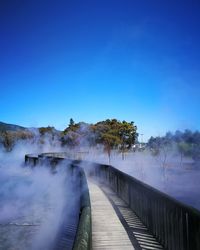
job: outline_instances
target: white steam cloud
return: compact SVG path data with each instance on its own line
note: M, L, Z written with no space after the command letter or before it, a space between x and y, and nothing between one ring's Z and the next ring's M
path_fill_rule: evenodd
M53 174L50 168L45 166L38 166L32 169L24 166L24 155L29 152L38 152L37 145L29 145L23 142L18 144L11 153L6 153L0 152L0 249L15 249L24 250L28 249L35 250L47 250L51 249L60 228L65 208L73 209L70 205L70 194L67 192L71 192L69 181L66 181L67 176L65 164L59 166L57 172ZM49 151L49 144L45 146ZM42 150L46 150L44 146Z
M66 152L69 158L79 159L106 164L109 163L108 156L105 152L103 146L99 145L91 147L86 138L79 138L79 145L73 148L61 147L60 141L56 138L51 139L48 135L44 135L42 144L39 136L33 141L26 140L17 142L17 143L11 152L5 152L0 148L0 249L18 249L23 250L27 249L36 250L50 250L63 220L64 211L67 207L68 210L72 209L70 201L70 195L73 196L72 188L70 189L66 173L66 166L60 166L56 174L52 174L49 168L38 166L32 169L24 166L24 155L28 153L57 152ZM154 156L147 150L140 152L132 152L126 153L124 161L120 152L112 151L111 156L111 165L125 172L142 181L147 183L185 203L200 209L200 197L199 193L200 187L199 181L200 177L200 171L199 167L194 169L192 159L183 158L180 165L180 156L176 150L169 152L165 155ZM88 130L87 126L82 126L80 130Z

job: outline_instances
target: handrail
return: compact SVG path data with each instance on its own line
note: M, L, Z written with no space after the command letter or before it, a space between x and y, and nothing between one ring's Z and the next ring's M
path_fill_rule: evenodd
M104 182L110 186L129 206L138 216L147 227L148 229L166 249L173 250L200 250L200 211L185 205L178 201L148 185L108 165L95 164L95 169L92 174L99 180Z
M106 165L94 163L90 163L89 165L93 164L92 168L85 168L85 170L99 181L105 183L111 187L127 204L138 216L148 229L167 250L200 250L200 212L192 207L185 205L171 197L144 183L132 177L109 165ZM91 208L86 210L82 209L82 215L80 218L80 230L78 230L78 234L76 239L80 242L81 237L78 236L84 235L84 231L87 230L87 224L90 220L89 227L91 233ZM77 166L80 162L84 165L89 164L86 161L76 161ZM88 213L90 217L87 217ZM87 247L82 249L88 249Z
M45 153L37 156L32 154L25 155L25 164L29 166L35 167L39 164L44 164L48 163L51 166L52 170L56 169L57 164L63 161L64 160L70 162L71 162L71 167L72 168L68 169L71 173L73 178L74 174L79 176L79 179L75 178L76 183L77 187L80 191L80 197L79 220L76 234L73 246L73 250L88 250L92 249L92 234L91 211L91 207L88 187L86 177L84 172L82 168L78 165L79 161L76 161L67 159L58 153Z
M85 174L86 173L82 172L82 176L81 180L82 184L81 183L82 188L81 203L81 210L78 228L74 245L73 250L88 250L92 249L92 231L91 224L92 226L91 217L91 206L89 192L88 186Z

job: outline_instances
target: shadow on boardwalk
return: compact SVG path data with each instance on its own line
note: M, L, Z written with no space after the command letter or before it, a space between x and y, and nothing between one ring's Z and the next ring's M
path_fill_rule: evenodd
M164 249L149 232L132 210L129 209L125 202L121 199L109 188L107 186L98 184L89 179L88 182L90 194L92 210L92 237L93 241L92 244L94 250L97 249L112 249L114 250L129 249L142 250L140 249L149 250L159 250Z

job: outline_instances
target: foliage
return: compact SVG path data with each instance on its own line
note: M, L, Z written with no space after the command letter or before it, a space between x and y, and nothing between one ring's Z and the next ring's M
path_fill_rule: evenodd
M108 154L108 155L110 159L110 153L113 148L117 148L121 150L123 154L126 149L130 149L135 142L137 135L136 131L137 129L133 122L129 123L130 122L123 121L121 122L115 119L109 120L108 118L107 120L99 122L98 123L94 125L94 130L97 135L97 143L99 143L103 145L105 150Z
M67 128L63 131L61 139L62 143L62 145L66 145L73 149L75 147L88 145L92 145L92 140L91 129L90 125L84 122L75 123L72 118L71 120L70 118L70 122Z
M0 141L3 146L4 146L5 150L9 152L10 151L12 150L17 141L22 140L27 140L33 138L33 134L30 132L25 130L23 131L5 131L0 133Z
M95 124L89 124L82 122L76 123L70 118L70 122L67 128L63 131L63 135L62 140L63 144L72 147L83 145L94 146L99 144L103 145L104 149L107 153L110 160L110 154L112 149L119 149L124 152L126 149L130 149L135 142L137 135L136 131L137 129L133 122L129 122L123 121L121 122L115 119L109 119L102 121L98 122Z
M57 130L53 127L49 126L47 127L41 127L38 129L39 133L38 143L42 145L43 144L47 143L52 146L56 146L57 143L60 139L60 131Z
M0 132L13 131L21 131L25 130L25 128L21 126L10 124L5 123L1 122L0 123Z
M109 119L92 124L81 122L75 123L71 117L69 124L63 132L58 132L55 128L50 126L46 127L41 127L37 129L32 129L31 131L25 128L21 127L20 128L15 125L4 126L4 128L15 129L14 131L0 131L0 142L4 147L7 151L11 151L14 146L18 140L26 140L33 139L33 141L41 145L48 141L50 145L60 141L63 146L67 146L72 149L84 146L91 147L99 145L102 145L105 151L110 159L111 150L116 149L120 150L123 154L126 150L131 149L137 138L137 128L133 122L119 121L116 119Z
M193 132L189 130L185 130L184 132L178 131L177 131L173 134L169 132L164 136L162 137L151 137L149 140L147 145L151 150L154 155L159 154L162 149L167 147L171 149L174 145L176 147L181 156L181 158L184 156L192 157L195 161L200 160L200 132L197 131Z
M42 135L42 136L46 134L47 133L51 134L52 133L53 135L55 128L53 127L47 126L49 127L40 127L39 130L40 135Z

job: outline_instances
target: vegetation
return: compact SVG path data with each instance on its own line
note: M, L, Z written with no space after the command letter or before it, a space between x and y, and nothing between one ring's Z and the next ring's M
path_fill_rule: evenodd
M21 126L10 124L5 123L1 122L0 123L0 132L13 131L21 131L25 130L25 128Z
M8 152L10 152L18 142L27 141L31 143L37 143L40 145L44 144L47 140L49 141L50 145L52 145L58 141L56 140L60 140L60 132L58 131L53 127L47 126L49 127L43 127L36 129L28 129L20 126L8 124L0 122L0 146L3 146L4 150Z
M119 121L115 119L102 121L98 122L95 124L89 124L82 122L76 123L70 118L69 126L62 132L58 131L53 127L41 127L37 129L28 129L14 125L9 125L1 123L0 139L0 143L6 151L11 151L18 141L23 140L31 140L30 143L37 143L41 145L48 141L49 145L56 146L56 143L61 143L62 145L72 149L86 146L93 147L98 145L102 145L110 160L110 158L112 149L117 149L122 152L122 156L124 159L124 152L130 149L137 139L136 127L133 122Z
M72 148L79 146L84 146L86 145L91 147L98 145L103 145L105 151L108 155L110 161L111 151L113 149L118 149L122 151L122 155L124 159L124 152L129 149L130 149L137 139L137 132L136 134L137 128L133 122L129 122L123 121L121 122L115 119L108 119L104 121L97 122L96 124L89 124L82 122L76 124L71 118L70 120L69 126L64 130L62 140L63 144L68 146Z
M73 119L71 118L67 127L61 132L50 126L46 127L41 127L37 129L29 129L15 125L7 124L0 122L0 145L7 151L11 151L16 144L20 141L31 141L32 143L36 142L41 145L48 141L50 145L55 145L59 143L63 146L66 146L72 150L81 148L82 147L98 147L102 146L104 150L107 154L110 161L111 150L115 149L122 153L122 159L124 159L125 152L133 148L133 146L137 141L138 134L137 133L137 128L134 124L134 122L120 121L116 119L109 119L92 124L81 122L75 123ZM200 132L197 131L193 132L189 130L185 130L184 132L178 131L174 133L168 132L165 136L159 137L151 137L147 144L147 148L149 148L153 155L160 157L163 168L165 167L169 153L174 150L180 154L180 164L181 166L183 157L190 157L196 162L200 162Z
M41 145L48 141L49 145L56 146L56 143L60 143L62 146L66 146L71 149L77 149L83 147L94 147L102 145L104 150L107 154L110 161L111 150L116 149L122 152L122 158L124 158L124 154L127 150L131 149L133 145L137 139L137 128L133 122L119 121L116 119L108 119L104 121L97 122L96 124L90 124L83 122L75 123L73 119L71 118L68 126L65 130L61 132L50 126L46 127L41 127L37 129L29 129L15 125L0 123L0 143L6 151L11 151L18 141L23 140L31 140L32 143L37 143Z
M169 132L164 136L162 137L151 137L148 142L148 146L154 155L161 154L159 153L164 152L167 156L167 152L175 148L179 153L181 157L181 164L183 156L187 157L191 157L194 161L199 161L200 159L200 132L197 131L193 132L189 130L185 130L184 132L178 131L177 131L173 134Z
M96 139L96 143L100 143L100 144L104 145L104 149L107 153L110 160L110 154L112 149L117 149L121 150L122 154L122 158L124 159L124 152L129 149L133 146L137 139L137 132L136 134L137 128L132 121L131 123L124 121L121 122L115 119L109 120L109 119L97 123L93 126L93 130L96 135L97 135Z
M7 152L11 151L16 143L21 140L28 140L33 138L33 134L29 131L23 130L25 131L8 131L0 132L0 142L3 146Z

